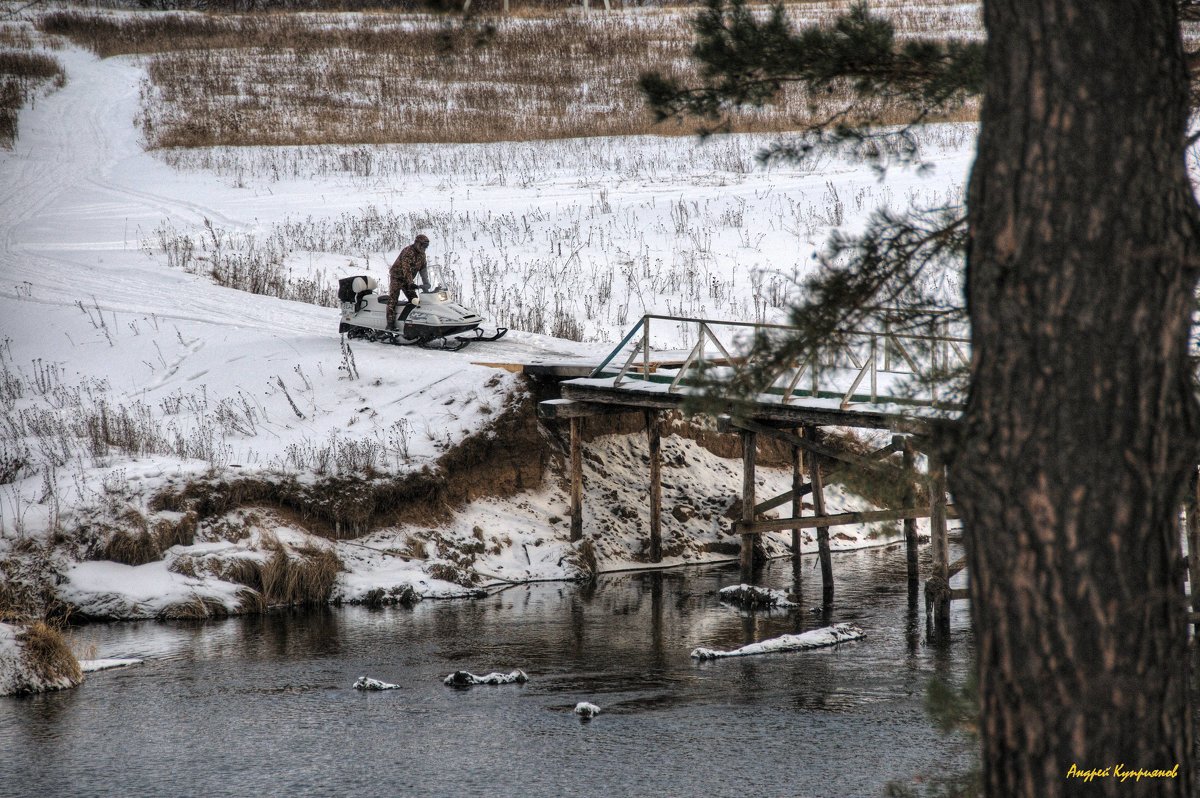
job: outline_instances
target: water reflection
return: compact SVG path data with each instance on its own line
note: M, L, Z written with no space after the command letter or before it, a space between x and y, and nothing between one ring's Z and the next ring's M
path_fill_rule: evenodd
M902 548L834 556L838 603L813 615L822 588L807 557L798 575L789 560L773 562L761 573L766 585L795 592L804 610L751 614L718 603L717 590L740 580L736 567L606 576L589 585L517 585L475 602L426 602L414 608L336 608L209 623L95 625L76 630L77 643L95 645L97 655L146 657L142 667L95 674L78 690L26 699L0 699L0 785L20 785L16 795L182 794L264 794L459 795L724 794L825 795L836 778L840 794L877 795L887 780L957 766L968 756L963 747L946 746L924 715L923 686L934 673L965 674L970 650L965 603L955 603L951 646L934 649L922 637L923 618L907 601L904 553ZM699 664L688 657L694 646L729 648L822 625L823 619L857 621L868 633L866 639L834 649ZM458 668L479 673L515 668L531 675L527 685L454 691L441 686L441 677ZM365 695L349 689L360 674L400 684L400 690ZM581 699L601 705L602 714L584 726L569 711ZM872 768L862 768L863 752L870 752Z

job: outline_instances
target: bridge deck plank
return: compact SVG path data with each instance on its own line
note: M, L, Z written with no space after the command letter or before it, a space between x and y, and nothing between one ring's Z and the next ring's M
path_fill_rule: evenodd
M813 425L892 430L898 432L924 432L927 428L921 419L895 413L854 409L842 409L805 405L798 401L785 405L775 402L752 402L726 400L706 403L705 413L734 415L758 421L784 422L794 426ZM682 410L689 399L688 395L660 390L642 390L628 383L616 388L587 381L570 381L560 384L563 398L579 402L625 406L631 408Z

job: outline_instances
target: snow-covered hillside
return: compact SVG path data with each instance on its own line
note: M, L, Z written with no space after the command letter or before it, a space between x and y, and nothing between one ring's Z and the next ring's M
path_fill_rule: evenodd
M0 553L13 573L35 561L66 576L56 597L93 614L114 617L209 614L258 608L277 558L310 565L332 554L338 563L323 588L334 599L464 594L461 582L572 577L589 556L567 542L566 496L554 481L405 524L371 522L367 538L330 543L295 506L256 508L249 482L287 483L295 493L340 480L374 485L436 467L439 458L513 411L524 389L515 375L476 363L600 358L643 311L753 319L775 314L833 225L855 225L879 204L945 204L958 198L970 151L970 129L945 125L926 133L932 176L895 175L882 185L868 167L830 161L811 170L758 169L752 155L764 140L744 136L713 141L648 138L466 146L228 150L165 155L143 152L134 124L143 72L132 58L100 59L68 48L57 55L68 71L68 84L22 113L19 141L0 157ZM340 340L335 309L217 286L208 275L224 256L257 253L292 277L331 284L347 274L372 273L386 285L386 265L418 231L430 235L434 276L501 323L569 334L583 342L515 330L502 340L450 354ZM639 439L612 436L590 444L586 532L602 569L637 565L645 532ZM741 475L699 447L669 438L665 508L687 504L666 532L671 562L727 557L721 514ZM219 511L161 498L196 483L241 486L243 500ZM848 528L841 547L869 543L869 530ZM791 477L763 468L764 496ZM675 347L684 341L664 326L655 345ZM833 495L832 512L862 504L851 496ZM238 578L244 560L257 576Z

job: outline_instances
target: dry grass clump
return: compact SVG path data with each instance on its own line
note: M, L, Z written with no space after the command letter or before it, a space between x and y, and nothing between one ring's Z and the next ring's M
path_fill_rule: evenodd
M288 547L273 536L267 535L262 538L261 548L272 553L266 558L248 552L229 557L193 554L176 557L169 567L171 571L193 577L214 576L222 580L245 586L247 590L241 596L242 612L255 612L274 606L310 606L328 603L337 576L343 565L333 550L312 545ZM185 607L173 608L177 612L200 612L200 607L193 601L191 611Z
M187 553L175 557L169 566L170 571L194 578L212 577L244 586L238 591L236 609L232 610L216 597L198 596L170 605L159 613L159 619L201 619L225 617L231 614L255 614L264 612L274 606L314 605L327 603L341 563L332 552L314 547L300 547L291 551L273 536L264 536L262 547L273 551L273 555L265 560L256 552L244 551L232 556L223 556L219 554Z
M258 591L247 588L239 592L239 605L238 612L241 614L261 614L266 612L270 607L264 596Z
M293 557L281 545L263 567L261 573L262 593L270 605L304 606L328 603L337 574L342 570L341 562L332 550L314 547L301 547L293 550Z
M195 596L187 600L171 604L161 610L156 617L160 620L200 620L229 617L230 612L223 602L215 598L206 596Z
M63 679L72 686L82 681L83 676L79 663L61 633L56 629L41 621L37 621L24 628L18 635L18 640L23 644L25 660L43 683L62 685Z
M656 125L636 85L645 71L664 71L692 83L698 79L690 55L694 37L689 10L647 10L622 14L525 13L521 18L503 17L485 21L381 13L347 16L324 14L207 15L180 13L118 15L68 11L42 15L40 30L65 36L101 55L136 54L150 55L140 123L146 142L153 147L460 142L465 143L661 133L693 134L694 124ZM738 114L734 131L784 131L827 117L845 106L849 95L839 91L812 97L799 87L787 87L777 105ZM883 103L873 110L881 122L908 120L913 109ZM811 17L810 6L798 6L797 15Z
M423 560L428 558L426 541L418 537L408 537L405 542L405 554L410 558Z
M18 130L18 111L36 96L36 92L48 83L59 89L65 84L66 74L58 60L46 54L21 50L0 49L0 146L10 147L17 138Z
M595 580L599 573L599 563L594 544L590 539L585 538L576 545L573 552L566 557L569 564L575 568L577 575L577 580L583 582L590 582Z
M55 578L50 558L46 550L31 542L18 542L18 549L0 560L0 623L22 623L34 618L43 617L58 611L59 607L53 597L53 585Z
M431 578L467 587L474 587L478 582L479 578L477 574L472 571L466 570L454 564L447 562L441 562L428 565L426 571Z
M157 521L152 529L145 516L131 508L117 519L122 526L111 531L104 543L101 552L101 558L133 566L141 565L159 560L167 550L176 545L193 545L196 526L195 514L187 514L178 522L172 522L164 519Z
M23 20L7 20L0 23L0 47L26 51L32 50L41 43L36 36L32 25Z
M107 560L133 566L141 565L161 559L162 553L149 531L145 529L139 530L116 530L110 535L103 548L101 558Z
M58 60L44 53L0 49L0 76L15 79L27 85L35 85L40 82L53 80L61 82L65 81L65 72Z

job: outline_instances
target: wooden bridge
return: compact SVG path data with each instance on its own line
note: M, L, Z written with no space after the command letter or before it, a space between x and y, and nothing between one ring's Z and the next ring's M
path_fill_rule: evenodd
M930 518L933 564L926 586L926 609L938 630L948 628L951 577L963 564L950 562L946 520L954 514L946 499L944 467L930 443L929 425L936 418L954 418L960 406L938 375L967 364L968 341L941 328L922 333L892 330L886 320L871 328L841 330L804 361L784 364L763 391L750 398L720 398L720 385L741 379L755 363L757 341L796 333L792 327L646 314L600 364L586 375L561 382L561 398L540 403L541 417L566 421L570 425L571 540L581 540L583 519L582 434L587 417L628 413L643 413L649 453L648 498L650 517L648 552L651 563L662 560L661 412L674 410L715 416L719 430L740 435L743 464L742 517L733 527L741 537L740 561L743 581L753 582L755 539L764 532L792 530L792 560L799 569L802 529L816 529L825 605L832 605L834 588L828 529L838 525L902 519L907 549L910 599L915 600L919 581L916 518ZM900 453L905 470L911 473L918 452L925 454L929 503L918 507L911 489L905 507L857 513L827 514L821 464L836 460L871 472L888 470L882 459ZM759 502L754 481L759 436L779 441L792 451L792 489ZM847 453L823 443L822 428L832 426L892 431L891 442L868 456ZM670 354L651 349L651 335L656 329L694 343L689 349ZM760 514L789 504L790 517L759 521ZM813 514L804 518L802 498L812 496Z
M750 398L721 398L720 386L740 379L755 363L755 343L764 337L796 334L792 327L650 314L643 316L598 367L496 364L519 368L531 376L561 380L561 399L540 402L539 413L544 419L565 421L570 425L571 540L582 540L582 436L586 419L602 415L642 413L649 451L648 497L650 526L647 549L651 563L662 560L661 412L674 411L715 416L719 430L740 435L743 465L742 516L733 528L741 537L740 560L743 582L753 582L755 539L765 532L792 530L791 555L798 574L801 555L801 530L816 528L825 606L831 606L834 594L829 529L836 525L904 520L910 601L915 601L919 588L918 547L915 519L930 518L932 565L924 593L928 621L941 634L948 630L950 600L966 597L966 590L950 590L949 580L965 566L962 560L950 562L946 520L957 516L946 500L945 468L931 442L931 425L939 420L952 423L962 407L942 376L968 363L968 341L943 327L920 333L890 329L886 318L866 328L839 331L806 360L783 365L763 391ZM825 512L823 465L835 461L870 471L886 472L884 459L899 453L905 472L911 474L919 452L924 455L928 501L919 507L912 490L901 508L833 515ZM792 490L760 501L756 495L755 472L758 437L771 438L791 448ZM832 426L891 431L890 443L865 456L841 451L822 442L822 428ZM1200 585L1200 551L1200 470L1195 470L1184 508L1188 545L1188 584ZM651 333L657 329L695 343L676 353L651 348ZM1200 589L1192 588L1190 597L1192 622L1200 630ZM791 514L786 518L759 520L759 515L790 504ZM812 496L813 514L804 517L802 498Z

